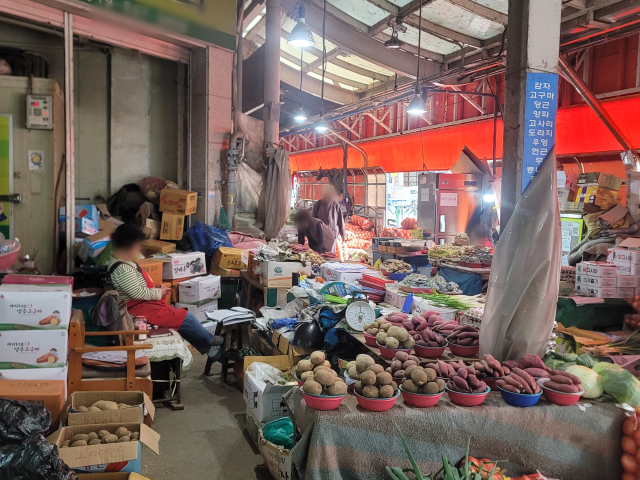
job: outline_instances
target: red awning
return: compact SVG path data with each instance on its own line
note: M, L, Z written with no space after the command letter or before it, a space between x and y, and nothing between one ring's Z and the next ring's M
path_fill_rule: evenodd
M379 166L388 172L435 170L449 170L460 156L462 148L466 146L481 159L492 159L493 120L483 120L477 122L433 129L407 134L359 142L359 146L368 153L369 167ZM621 147L590 107L585 105L559 109L556 136L557 155L575 155L598 154L623 151ZM640 111L640 96L604 101L604 106L619 127L628 137L634 148L640 149L640 131L637 118ZM333 168L342 168L342 147L338 147L312 152L290 153L291 171L303 171ZM359 168L364 166L362 154L349 147L348 168ZM502 158L503 124L499 118L497 125L497 157Z

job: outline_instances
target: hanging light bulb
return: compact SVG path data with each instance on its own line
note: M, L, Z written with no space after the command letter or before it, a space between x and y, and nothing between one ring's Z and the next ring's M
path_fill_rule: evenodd
M306 121L307 117L306 113L302 107L301 105L300 108L295 112L294 116L294 120L297 122L301 123Z
M287 41L288 44L298 48L306 48L315 45L315 41L311 32L306 24L305 17L305 10L303 5L299 6L298 14L299 18L297 24L292 30Z
M407 110L408 113L414 115L420 115L427 112L425 103L420 95L417 91L416 94L412 99L409 104Z
M326 121L322 118L317 122L315 126L315 130L318 132L323 133L327 131L329 127Z

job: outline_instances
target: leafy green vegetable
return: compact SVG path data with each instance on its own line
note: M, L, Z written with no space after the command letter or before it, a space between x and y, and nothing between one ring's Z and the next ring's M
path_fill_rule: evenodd
M590 354L586 353L579 356L578 356L576 361L577 365L583 366L589 368L593 368L598 362L598 360L593 356Z
M594 366L593 370L601 375L603 383L604 392L611 396L620 403L626 403L634 407L640 406L640 381L633 376L630 372L617 365L600 362Z
M457 299L453 295L439 294L435 293L433 294L416 294L415 296L429 300L434 306L457 309L459 311L466 310L474 306L461 301Z
M565 362L561 360L550 357L544 362L546 366L552 369L559 370L563 370L567 367L564 366Z
M581 397L593 399L599 397L604 393L602 377L589 367L578 365L567 367L567 372L576 376L581 379L581 386L585 393Z
M555 351L551 351L548 355L552 358L566 362L576 362L578 358L578 355L574 354L566 354L559 352Z

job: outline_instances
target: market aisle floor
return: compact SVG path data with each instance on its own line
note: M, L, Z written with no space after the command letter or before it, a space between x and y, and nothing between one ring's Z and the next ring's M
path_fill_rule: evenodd
M244 429L245 421L245 403L240 390L234 386L222 384L220 380L220 363L214 364L211 377L204 377L202 373L206 362L206 357L195 353L194 364L188 372L183 372L182 386L184 411L175 411L165 408L157 408L154 428L161 436L159 457L145 447L143 475L153 480L198 479L251 480L272 480L261 456ZM233 378L230 370L229 379Z

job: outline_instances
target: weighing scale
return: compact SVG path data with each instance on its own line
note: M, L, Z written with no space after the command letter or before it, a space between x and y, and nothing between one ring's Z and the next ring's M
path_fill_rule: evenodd
M345 319L348 325L355 331L362 332L365 324L374 322L376 318L376 313L373 307L365 300L353 300L348 305L345 312Z

